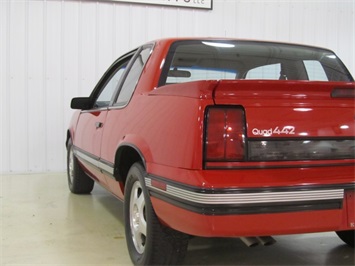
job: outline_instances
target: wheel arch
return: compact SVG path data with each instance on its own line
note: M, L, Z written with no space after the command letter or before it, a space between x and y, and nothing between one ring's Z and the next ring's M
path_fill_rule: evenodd
M114 169L114 173L113 173L117 181L119 181L125 184L128 172L133 164L137 162L141 162L144 168L147 169L146 163L146 159L141 150L135 145L131 143L122 143L118 148L115 155Z
M70 139L72 139L71 133L69 129L67 131L65 145L67 149L68 147L69 138Z

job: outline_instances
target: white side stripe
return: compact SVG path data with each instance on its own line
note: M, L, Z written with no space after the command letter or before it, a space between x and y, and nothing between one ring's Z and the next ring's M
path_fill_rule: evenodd
M96 160L97 159L92 158L84 153L77 150L74 150L75 155L83 160L84 160L93 165L107 172L112 175L113 175L114 171L113 167L108 166L110 165L105 164L100 161Z

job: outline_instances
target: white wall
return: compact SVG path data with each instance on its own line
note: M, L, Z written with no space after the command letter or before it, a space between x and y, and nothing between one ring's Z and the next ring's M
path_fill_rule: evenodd
M1 97L1 162L0 169L2 173L21 172L64 171L66 153L64 145L66 130L72 111L69 107L71 97L88 95L101 75L114 59L145 41L167 36L218 36L287 41L322 46L334 50L343 60L353 75L355 71L355 0L232 0L213 0L213 10L200 10L169 7L134 5L110 2L43 0L0 0L0 75Z

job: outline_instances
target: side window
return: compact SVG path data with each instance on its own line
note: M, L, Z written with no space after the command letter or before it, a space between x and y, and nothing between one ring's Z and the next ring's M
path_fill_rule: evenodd
M116 105L120 106L124 106L129 102L132 95L135 89L137 83L139 79L145 64L147 61L150 55L152 47L150 46L145 48L144 48L136 58L126 77L122 86L120 92L116 101Z
M304 65L308 75L308 79L312 81L328 81L328 79L323 67L319 61L313 60L304 60Z
M273 64L271 65L266 65L262 66L249 70L246 76L246 79L269 79L276 80L280 79L281 65L279 64Z
M95 108L100 108L109 106L111 100L120 80L125 70L128 63L128 61L125 62L119 66L117 68L104 86L97 98L94 105Z

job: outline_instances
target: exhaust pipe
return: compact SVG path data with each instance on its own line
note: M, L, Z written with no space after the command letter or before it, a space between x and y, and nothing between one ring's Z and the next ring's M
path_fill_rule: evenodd
M270 236L260 236L262 237L257 237L257 240L264 246L269 246L274 244L275 242L276 244L276 240Z
M241 237L239 238L243 241L246 246L250 247L254 247L258 245L259 243L258 239L255 237Z
M269 246L274 244L275 242L276 244L276 240L270 236L261 236L259 237L240 237L240 238L246 246L250 247L254 247L260 244L261 244L264 246Z

